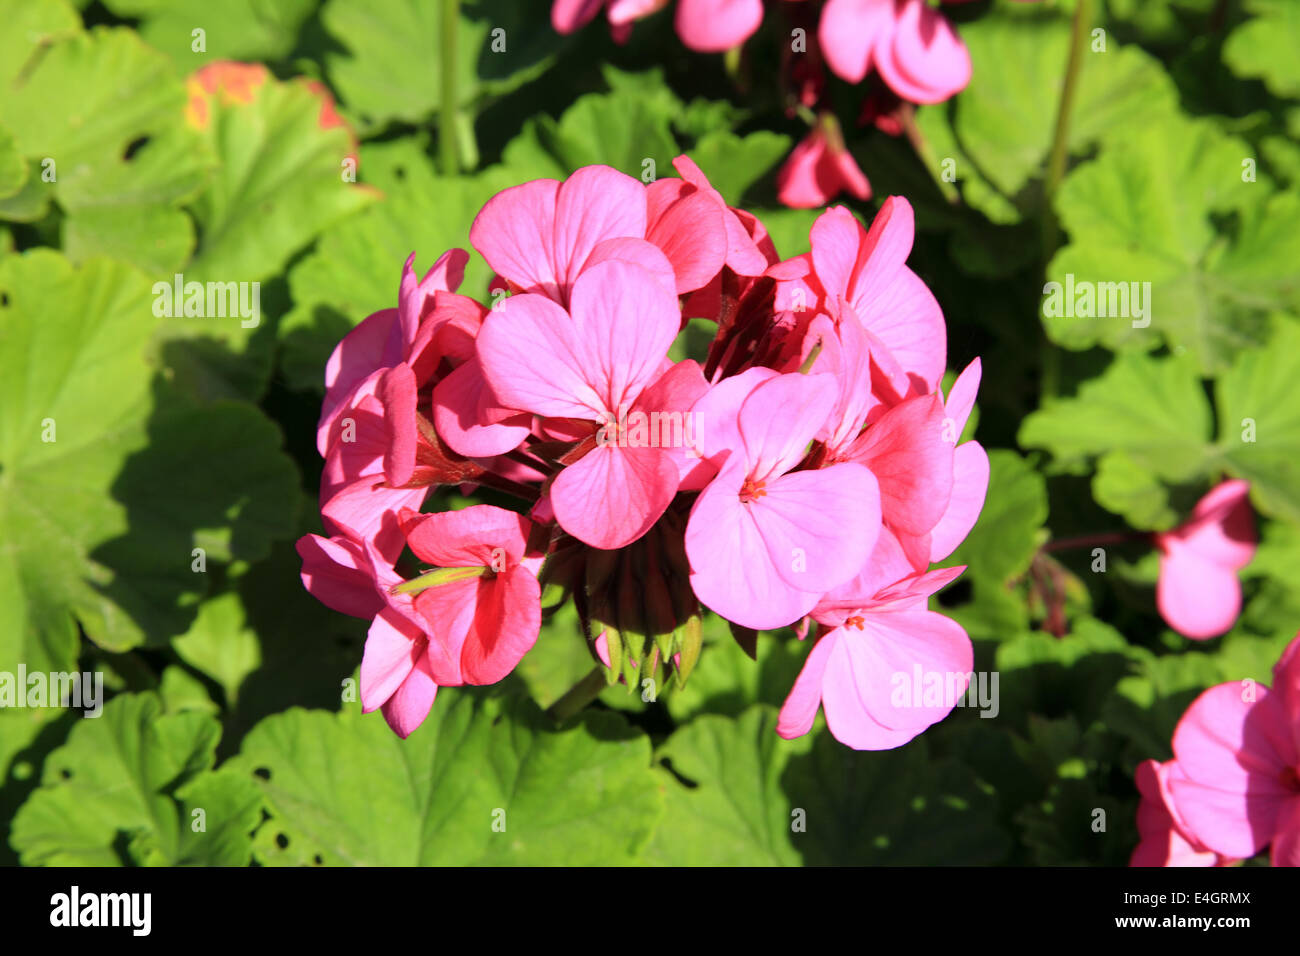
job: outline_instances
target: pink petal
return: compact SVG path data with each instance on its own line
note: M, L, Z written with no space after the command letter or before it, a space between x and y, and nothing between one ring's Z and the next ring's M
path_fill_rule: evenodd
M376 616L368 633L360 670L360 690L363 712L370 713L388 701L406 679L423 653L423 635L401 616L385 609Z
M956 447L953 456L953 484L948 506L943 516L930 532L931 540L929 562L936 563L948 557L965 539L978 520L985 501L990 475L990 468L987 454L979 443L971 441Z
M871 717L863 701L854 678L852 661L846 641L842 637L836 641L827 664L823 682L822 701L829 729L834 737L843 744L859 750L879 750L892 749L908 742L920 732L921 728L897 729L885 728Z
M647 191L647 201L650 212L649 226L646 238L661 249L672 264L676 277L676 293L681 294L701 288L720 272L727 259L728 235L724 214L725 210L714 197L688 186L686 194L680 193L676 187L684 185L680 180L662 179L652 184ZM671 202L663 203L660 195L670 191L679 193Z
M779 374L770 369L755 366L713 385L693 406L692 413L700 424L701 451L705 459L716 459L728 452L743 453L744 445L739 428L738 419L741 406L757 386Z
M417 440L416 410L417 398L417 387L414 373L408 365L401 363L390 369L381 378L377 394L384 408L384 424L388 441L384 453L384 474L387 483L397 488L410 481L414 472Z
M551 19L553 27L558 33L567 34L574 32L592 20L606 0L554 0L551 11Z
M328 439L332 425L345 406L352 401L353 394L362 381L377 371L393 366L402 360L398 309L385 309L371 315L346 335L336 346L326 364L325 377L326 393L318 426L317 443L319 453L324 456L328 449Z
M945 409L947 416L953 420L955 434L958 441L965 428L973 407L982 375L982 362L977 356L963 371L954 382L945 401Z
M537 578L525 568L517 567L482 583L473 624L462 651L461 663L466 682L472 684L492 684L504 679L535 644L541 625L540 587Z
M876 66L882 77L894 92L904 99L923 104L942 102L964 89L969 83L972 71L969 53L947 18L921 0L897 0L897 13L890 43L876 47Z
M532 417L530 413L512 416L498 422L488 422L484 410L496 405L497 399L484 377L482 368L476 356L455 369L435 386L433 397L434 428L446 444L461 455L477 458L487 458L506 453L518 447L530 435Z
M811 730L821 703L822 687L826 669L833 648L839 636L837 631L831 631L815 643L780 711L776 731L782 738L791 739L804 735Z
M1204 558L1176 540L1167 541L1161 557L1157 588L1157 605L1162 616L1171 628L1190 638L1207 639L1224 633L1230 629L1238 616L1241 604L1241 589L1236 572Z
M616 445L598 445L576 462L562 470L551 486L551 501L558 523L570 534L593 547L608 549L620 548L641 537L663 513L676 494L679 478L678 468L673 459L658 448L620 447Z
M427 717L433 704L438 687L434 681L425 660L421 658L403 683L382 707L383 716L392 730L405 740Z
M640 267L623 261L604 261L584 271L572 290L571 320L585 351L572 347L573 353L583 355L583 374L601 403L590 407L617 415L623 409L629 409L646 386L659 377L660 368L682 325L676 298L651 273ZM534 409L539 414L558 415Z
M524 555L531 524L525 516L491 505L475 505L458 510L428 514L405 512L399 516L410 547L421 560L437 567L491 567L498 572L517 565Z
M697 52L722 52L741 44L755 32L762 21L763 11L762 0L678 0L675 18L675 29L684 45Z
M556 273L562 280L564 298L586 266L588 258L597 245L604 240L623 237L643 238L646 233L646 189L642 183L608 166L592 165L577 170L560 187L556 201L553 250Z
M859 694L872 720L891 730L922 729L942 720L962 700L967 688L966 677L973 669L973 646L962 626L940 614L924 610L872 611L864 616L865 630L848 627L842 629ZM944 689L938 703L927 703L929 685L938 675ZM919 667L921 686L915 686Z
M540 179L509 188L488 199L470 228L470 241L496 273L526 292L537 292L559 302L562 270L557 264L553 244L557 199L561 183L550 179Z
M691 569L691 585L700 601L723 617L740 625L757 629L777 628L790 624L807 614L816 603L818 595L789 586L774 565L750 509L739 500L739 492L745 476L743 461L728 461L714 481L701 493L692 509L685 537L685 545Z
M868 429L852 448L852 459L869 467L879 482L884 517L892 526L909 535L924 535L938 523L948 508L953 486L953 446L943 440L944 408L934 394L907 400L889 410Z
M302 581L308 592L332 610L363 619L373 618L383 605L374 588L372 572L362 547L345 538L328 539L309 533L297 541L296 549L302 560Z
M598 379L592 367L593 342L566 312L544 296L526 294L509 297L485 321L477 343L478 359L486 382L503 405L549 417L595 420L605 408L605 396L594 386ZM619 268L618 264L604 263L597 270Z
M828 0L822 14L818 31L819 44L827 64L835 74L851 83L857 83L863 80L871 66L873 49L888 42L893 30L894 13L892 0Z
M833 375L792 373L777 376L758 385L742 404L738 418L738 426L744 441L750 478L760 481L784 474L802 460L808 445L826 422L836 400L838 386Z

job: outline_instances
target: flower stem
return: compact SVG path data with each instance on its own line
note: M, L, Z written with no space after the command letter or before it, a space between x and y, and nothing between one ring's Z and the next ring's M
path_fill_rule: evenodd
M585 676L560 698L547 709L546 714L558 723L562 722L578 713L599 696L607 686L604 666L597 665Z
M909 102L903 102L895 113L905 134L922 164L930 174L937 187L949 203L956 204L960 202L960 196L954 184L944 180L928 142L915 120L915 105Z
M1051 204L1064 173L1067 154L1070 117L1092 16L1092 0L1078 0L1073 21L1070 50L1055 122L1055 129L1044 184L1044 246L1046 255L1050 256L1056 244L1058 228Z
M1149 532L1129 531L1127 532L1109 532L1058 539L1046 542L1040 550L1044 552L1067 550L1105 544L1118 544L1145 539L1150 539L1153 535Z
M441 37L441 103L438 133L442 175L447 176L455 175L459 172L457 122L458 108L456 87L458 26L460 0L442 0L443 10Z

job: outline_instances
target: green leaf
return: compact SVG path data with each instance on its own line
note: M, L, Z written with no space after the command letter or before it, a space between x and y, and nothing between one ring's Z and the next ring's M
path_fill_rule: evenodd
M18 79L30 71L41 54L50 44L63 37L76 34L80 30L81 20L75 9L64 0L42 0L38 3L27 0L0 0L0 22L5 23L5 30L0 33L0 86L7 96Z
M251 833L262 820L262 794L254 782L236 772L223 768L200 774L176 790L180 828L178 839L172 844L163 843L156 830L139 830L127 848L133 861L143 866L247 866L251 862L253 846Z
M246 677L261 665L261 649L257 634L248 627L242 600L237 591L228 591L203 601L193 622L187 633L172 639L172 647L183 661L212 678L223 688L227 705L233 708L237 701L239 688Z
M1300 524L1300 321L1279 316L1275 322L1273 335L1264 349L1242 353L1215 385L1220 424L1219 446L1223 451L1226 467L1234 476L1250 480L1253 500L1266 512Z
M688 154L704 172L729 205L738 205L748 189L777 165L790 151L792 145L790 137L763 130L742 137L725 130L712 132L702 137Z
M10 198L19 192L28 181L28 166L18 149L16 142L8 130L0 125L0 200Z
M1044 480L1027 461L1012 451L999 449L989 452L990 480L985 506L974 528L946 564L966 564L973 578L1004 585L1006 581L1025 572L1039 544L1040 530L1047 517L1047 499Z
M494 194L520 181L496 166L473 176L440 177L418 146L410 138L390 143L369 145L362 150L362 168L366 180L382 191L384 201L324 234L314 251L303 258L291 271L288 279L295 306L280 325L283 373L295 389L322 389L325 361L342 336L371 313L396 306L403 262L412 251L419 253L415 265L421 276L448 248L469 248L468 229L479 209ZM491 271L476 254L468 264L462 290L473 297L484 298Z
M291 53L300 27L316 8L319 0L231 0L218 4L197 0L105 0L105 6L120 17L140 17L140 34L146 42L169 55L177 64L190 68L216 60L279 60ZM194 49L198 40L192 31L203 29L202 50Z
M1150 351L1164 341L1177 355L1188 351L1208 374L1222 369L1239 350L1264 341L1267 310L1297 302L1300 290L1293 263L1300 257L1300 238L1277 222L1300 212L1300 196L1272 196L1268 183L1244 181L1243 163L1254 159L1247 143L1221 134L1212 122L1170 115L1135 129L1064 179L1058 198L1058 212L1071 241L1050 262L1047 278L1063 287L1059 297L1045 287L1044 324L1051 339L1069 348L1082 349L1097 344ZM1214 216L1234 212L1241 216L1235 236L1215 226Z
M205 576L192 570L197 546L213 561L255 558L266 552L270 539L291 531L297 480L292 463L279 452L279 431L253 407L222 405L197 410L151 389L152 370L145 360L146 345L156 326L145 278L126 265L96 259L77 270L55 252L40 250L0 260L0 529L7 546L0 561L0 664L5 670L21 659L33 670L70 670L77 651L77 622L98 644L120 650L182 632L193 612L186 607L207 589Z
M1169 504L1169 493L1152 472L1122 450L1105 454L1100 460L1092 484L1093 495L1096 501L1108 510L1123 517L1131 527L1146 530L1168 530L1178 522L1179 514Z
M1198 476L1207 464L1211 410L1199 380L1197 363L1189 356L1158 359L1120 353L1102 375L1083 383L1075 397L1050 401L1024 419L1018 438L1023 446L1047 448L1063 464L1081 461L1088 456L1125 453L1134 464L1170 481L1184 481Z
M376 130L394 119L421 125L441 104L442 5L411 0L329 0L319 14L325 29L345 50L325 55L325 66L348 107L366 131ZM549 8L542 4L520 4L502 0L476 0L461 5L456 41L456 103L472 115L490 100L538 77L550 65L556 52L566 41L550 27Z
M614 714L587 712L576 725L556 731L532 702L494 698L443 688L428 719L404 742L393 733L379 714L361 715L353 709L337 715L295 708L262 721L245 739L239 756L228 765L258 780L272 818L256 834L257 858L265 864L400 865L607 865L632 862L660 816L662 799L651 767L649 740Z
M1300 98L1300 62L1295 54L1300 47L1300 7L1289 0L1246 0L1243 7L1254 16L1234 29L1223 44L1223 60L1233 72L1242 77L1261 78L1270 91L1279 97Z
M704 714L673 734L658 752L676 775L692 782L692 788L668 779L666 814L648 854L649 861L669 865L898 865L990 863L1004 854L1007 842L992 820L992 800L978 790L968 771L949 761L934 761L922 739L889 752L857 752L840 744L825 730L787 742L775 734L776 710L757 705L732 718Z
M22 155L50 170L53 191L69 216L65 224L67 253L78 262L106 251L149 270L167 271L185 262L194 244L193 225L178 206L202 189L212 160L197 136L183 125L185 91L167 58L148 47L130 30L98 28L56 41L32 61L31 69L17 77L0 103L0 121L10 130Z
M45 760L41 787L30 796L13 820L11 842L24 865L88 866L119 865L128 861L122 844L147 839L152 862L173 864L183 861L182 850L210 848L227 841L194 841L184 835L183 807L172 795L211 768L220 729L216 719L195 711L164 715L154 694L130 694L116 697L105 706L100 717L79 720L66 742ZM217 799L214 817L235 807L238 802L226 799L233 791L219 784L205 785L199 792ZM243 862L247 860L247 833L245 829ZM244 808L240 823L249 816Z

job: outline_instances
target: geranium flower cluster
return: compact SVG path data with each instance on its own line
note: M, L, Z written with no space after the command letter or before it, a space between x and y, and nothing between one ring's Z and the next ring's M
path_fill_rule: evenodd
M783 203L796 208L816 208L844 191L862 200L871 197L870 183L846 148L837 120L829 108L822 108L828 71L853 85L871 81L863 100L860 121L871 122L892 135L900 134L899 109L903 104L933 104L947 100L965 88L971 79L972 63L964 43L944 13L924 0L792 0L778 5L788 21L791 40L783 62L782 78L793 104L819 112L810 132L791 154L778 176L779 195ZM685 46L700 53L717 53L738 48L756 32L764 19L764 0L676 0L673 27ZM552 26L562 35L586 26L604 8L614 40L626 43L635 22L666 8L670 0L552 0ZM969 0L943 0L953 6Z
M1276 663L1272 689L1249 680L1218 685L1202 693L1182 716L1172 737L1173 761L1146 760L1137 770L1136 783L1142 796L1137 821L1141 841L1131 857L1132 866L1222 866L1253 856L1267 847L1274 866L1300 866L1300 639L1297 635Z
M372 620L361 667L361 702L405 737L428 715L438 687L499 682L536 643L543 617L572 598L592 653L613 680L686 679L701 650L701 604L727 619L743 644L757 631L795 625L813 648L779 718L781 735L806 734L820 705L836 738L858 749L900 746L945 715L956 701L892 704L893 675L921 670L966 676L973 665L971 642L959 625L927 608L927 598L962 571L931 567L951 553L976 521L988 484L988 459L977 442L958 443L980 383L978 359L942 394L947 337L941 308L906 262L913 240L912 207L896 196L886 201L868 231L845 208L830 208L811 227L811 253L782 261L758 219L726 204L693 161L677 158L679 176L645 184L606 166L586 166L563 181L539 180L506 189L487 202L470 228L470 242L495 272L490 307L458 292L468 254L452 249L418 279L412 254L402 273L398 307L373 314L342 340L329 360L317 443L325 460L320 506L327 537L308 535L299 541L305 586L332 609ZM669 357L690 319L712 322L713 338L699 359ZM435 513L440 485L482 494L483 504Z

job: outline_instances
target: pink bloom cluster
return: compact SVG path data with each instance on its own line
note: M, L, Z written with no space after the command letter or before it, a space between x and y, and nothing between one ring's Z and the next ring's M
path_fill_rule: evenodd
M1131 857L1132 866L1217 866L1252 856L1269 846L1274 866L1300 866L1300 639L1297 635L1276 663L1272 690L1249 681L1217 685L1199 696L1180 719L1173 737L1174 759L1163 764L1149 759L1137 768L1137 785L1142 796L1137 821L1141 841Z
M693 655L680 636L703 604L742 630L818 626L813 648L781 714L780 734L806 734L822 705L833 734L854 748L898 747L944 716L952 706L891 705L891 676L916 668L967 675L972 646L961 626L927 608L927 599L962 569L931 570L963 540L981 510L989 475L987 456L976 442L958 443L980 380L978 359L942 394L947 335L940 307L906 262L913 240L912 209L904 199L888 198L868 231L845 208L830 208L812 226L811 253L782 261L759 220L726 204L694 162L678 157L679 176L646 184L605 166L585 167L562 182L542 179L506 189L487 202L470 228L470 242L497 274L491 308L457 292L468 255L453 249L420 280L406 261L397 307L373 314L340 342L328 364L318 442L325 460L320 509L328 537L309 535L299 541L305 586L331 608L372 620L361 669L361 699L404 737L426 717L439 686L493 683L508 674L539 637L543 586L575 600L597 660L668 672ZM439 513L421 512L441 484L516 498L519 511L485 504ZM688 320L701 317L716 327L704 361L668 357ZM425 570L407 575L407 547Z
M873 77L879 80L864 99L862 117L895 136L902 130L892 113L901 103L930 104L945 101L967 87L972 73L970 54L946 16L925 0L828 0L781 3L789 21L790 53L785 58L784 79L793 99L810 109L822 102L827 70L854 85ZM778 184L781 201L797 209L823 206L842 191L864 200L871 195L869 182L846 149L832 113L824 110L808 136L799 144L781 170ZM676 0L673 25L684 45L697 52L721 52L740 46L756 32L764 18L764 0ZM665 8L670 0L552 0L552 24L559 33L568 34L586 25L604 8L615 41L626 42L634 22ZM953 5L969 0L943 0Z

